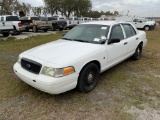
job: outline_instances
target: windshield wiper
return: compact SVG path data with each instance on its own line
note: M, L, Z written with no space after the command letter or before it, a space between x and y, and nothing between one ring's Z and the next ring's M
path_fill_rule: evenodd
M88 43L90 42L78 39L74 39L74 41L82 42L86 42Z
M61 38L65 40L69 40L73 41L73 39L65 38Z

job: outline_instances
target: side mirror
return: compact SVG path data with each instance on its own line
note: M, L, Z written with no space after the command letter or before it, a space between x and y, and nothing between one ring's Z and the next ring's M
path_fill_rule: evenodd
M142 21L139 22L142 23Z
M117 43L119 43L121 40L118 38L113 38L109 40L108 44Z

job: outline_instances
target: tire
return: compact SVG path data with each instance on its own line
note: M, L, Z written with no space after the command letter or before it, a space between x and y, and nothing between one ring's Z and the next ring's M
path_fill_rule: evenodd
M63 28L59 28L59 31L63 31Z
M55 31L55 27L53 25L51 28L52 31Z
M48 30L49 29L44 29L44 32L47 32Z
M84 67L80 73L78 80L77 89L82 92L86 93L92 91L96 86L98 82L99 74L99 69L97 65L93 63L90 63Z
M8 37L9 36L9 32L2 33L3 35L3 37Z
M146 31L147 31L151 28L149 26L145 26L144 29Z
M27 29L24 31L29 32L29 28L25 28Z
M34 33L38 32L37 26L33 26L33 31Z
M136 50L132 57L133 60L139 60L141 58L142 48L142 44L140 44L136 49Z

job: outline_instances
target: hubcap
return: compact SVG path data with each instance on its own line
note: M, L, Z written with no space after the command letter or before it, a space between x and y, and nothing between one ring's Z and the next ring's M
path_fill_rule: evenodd
M145 27L145 30L149 30L149 27Z
M93 79L93 74L90 73L88 76L88 80L87 78L88 83L92 83Z
M138 49L137 51L138 57L140 53L140 49Z

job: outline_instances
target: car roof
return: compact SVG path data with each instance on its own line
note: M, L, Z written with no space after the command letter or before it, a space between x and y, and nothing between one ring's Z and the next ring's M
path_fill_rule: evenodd
M5 17L4 16L8 17L9 16L18 16L16 15L1 15L1 16Z
M101 25L105 25L109 26L120 23L126 23L128 22L124 22L110 21L90 21L92 22L81 23L84 24L90 24Z

